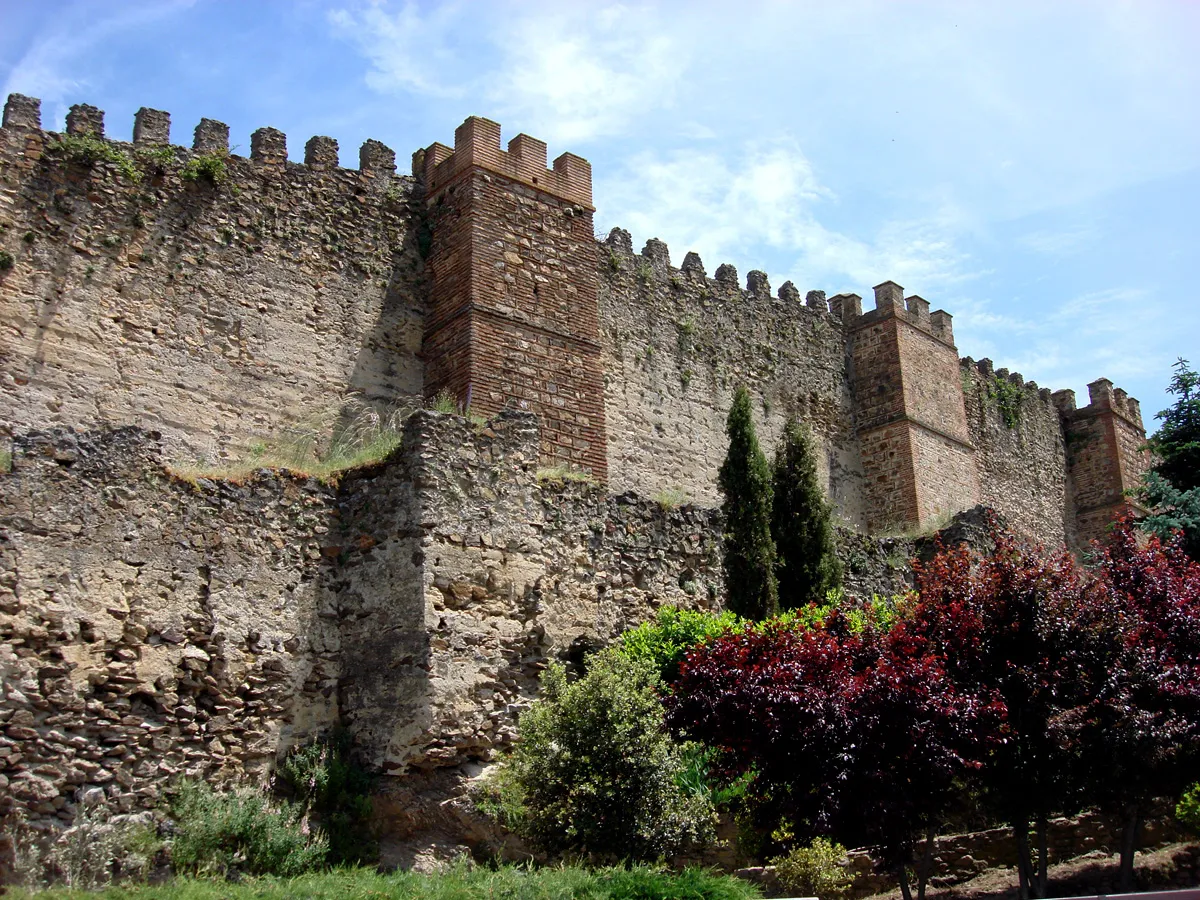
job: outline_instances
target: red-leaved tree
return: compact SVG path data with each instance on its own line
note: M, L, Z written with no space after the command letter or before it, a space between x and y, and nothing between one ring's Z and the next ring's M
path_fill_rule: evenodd
M789 819L798 836L832 835L844 844L878 846L883 861L897 870L905 897L911 896L906 872L921 836L931 837L940 817L955 797L958 779L980 764L1003 719L1003 709L992 697L958 690L925 640L902 621L885 631L869 623L858 629L836 611L817 628L748 628L713 641L688 655L668 705L668 722L686 736L722 750L727 776L754 771L753 791L768 820ZM918 866L918 895L923 897L928 868Z
M1078 717L1074 738L1087 765L1087 775L1095 803L1120 815L1123 823L1120 872L1121 890L1133 890L1133 859L1143 815L1151 799L1177 796L1193 781L1200 756L1200 565L1188 558L1180 538L1165 544L1136 530L1131 520L1123 520L1113 530L1107 543L1097 548L1098 572L1107 591L1110 615L1118 620L1122 648L1094 702Z
M1021 541L992 522L993 553L981 556L962 547L941 552L918 570L919 603L914 613L914 627L945 660L946 671L960 691L998 694L1007 713L1004 738L993 750L978 775L986 803L1013 828L1019 850L1020 897L1045 896L1047 885L1047 823L1052 814L1077 812L1089 799L1086 761L1076 740L1078 725L1104 688L1123 651L1119 623L1110 613L1109 596L1102 583L1084 572L1068 551L1053 553ZM1036 863L1028 840L1031 824L1038 847Z

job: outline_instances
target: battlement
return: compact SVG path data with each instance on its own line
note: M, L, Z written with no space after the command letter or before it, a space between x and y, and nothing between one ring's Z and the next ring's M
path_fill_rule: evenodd
M772 295L769 277L761 269L748 272L743 287L736 266L726 262L717 267L712 279L708 278L704 264L699 254L694 251L686 253L679 268L675 269L671 264L669 246L659 238L649 238L640 253L634 253L630 232L615 226L602 243L619 258L627 258L633 263L635 272L647 272L663 280L678 277L689 281L711 284L719 297L727 297L735 293L740 300L775 302L800 305L826 313L832 312L824 291L810 289L801 300L800 292L793 282L787 281Z
M930 311L930 303L916 294L905 298L903 287L890 280L874 286L875 309L862 313L861 299L857 294L839 295L835 299L842 298L841 315L848 327L860 328L893 316L951 346L954 345L952 316L944 310Z
M2 129L7 132L26 135L42 133L41 100L11 93L5 103ZM135 113L132 136L133 147L174 146L170 144L171 117L169 112L142 107ZM287 159L287 135L274 128L267 127L256 130L251 136L250 161L273 167L298 166ZM65 133L72 136L93 135L119 144L124 143L105 136L105 112L89 104L76 104L71 107L66 117ZM204 117L195 128L191 150L199 154L230 154L230 128L224 123ZM391 175L395 173L395 153L377 141L367 140L359 151L359 172L372 175ZM307 141L303 166L318 171L339 169L338 144L333 138L318 136Z
M563 153L554 160L552 169L547 166L547 143L521 133L509 141L507 150L501 149L501 126L496 122L477 116L470 116L456 129L454 148L437 142L414 155L413 175L424 179L428 195L432 197L452 184L464 173L473 168L480 168L506 177L557 197L593 210L591 166L588 161L572 153Z
M1007 382L1031 394L1036 394L1039 400L1047 405L1056 404L1055 396L1050 389L1041 387L1033 380L1026 381L1019 372L1009 372L1006 368L995 369L992 360L985 358L976 361L971 356L960 358L960 368L965 372L973 373L985 379L996 379Z
M1139 400L1129 396L1123 389L1115 388L1109 379L1101 378L1088 384L1089 402L1087 406L1077 407L1075 391L1068 389L1056 391L1053 395L1054 402L1063 416L1072 419L1080 419L1089 418L1108 413L1114 413L1122 417L1138 429L1144 429Z

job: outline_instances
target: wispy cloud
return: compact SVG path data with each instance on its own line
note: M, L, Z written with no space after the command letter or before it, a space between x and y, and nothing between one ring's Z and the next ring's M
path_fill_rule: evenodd
M67 97L80 94L89 84L87 68L80 63L87 59L90 49L109 40L115 34L138 31L153 22L172 16L194 4L197 0L156 0L152 2L132 3L102 18L94 18L94 4L78 3L58 12L51 21L53 25L39 32L10 70L2 89L3 96L16 92L38 97L59 115L65 111L60 108Z
M341 8L329 11L328 18L337 34L355 44L372 65L365 79L370 88L383 93L410 92L437 97L460 97L467 93L475 79L472 68L461 64L458 53L452 42L466 13L461 3L444 3L423 11L417 2L407 2L394 9L377 2L355 9Z
M636 119L671 105L679 82L689 63L690 53L657 14L646 8L633 9L621 4L602 6L556 6L551 14L534 13L516 17L501 35L504 54L499 77L489 86L488 94L504 113L513 113L553 141L584 142L597 137L621 133Z
M521 127L547 140L577 143L624 132L634 119L670 105L675 87L685 72L690 55L655 12L621 5L531 6L508 3L487 7L454 3L424 9L413 1L394 7L379 3L330 11L329 18L339 35L355 44L371 65L366 84L378 92L470 99L485 103L489 113L521 122Z
M723 261L737 261L751 269L765 266L764 254L791 260L789 271L771 275L800 281L802 285L836 289L857 288L889 278L930 291L974 277L969 258L955 246L951 214L936 208L928 218L885 222L869 240L832 230L821 223L822 206L838 200L820 181L810 161L794 142L783 139L772 142L748 142L728 148L730 159L715 151L677 151L663 155L646 152L633 157L623 168L601 178L596 189L597 203L604 212L605 224L627 227L641 238L658 236L675 248L676 263L688 249L698 251L711 267Z

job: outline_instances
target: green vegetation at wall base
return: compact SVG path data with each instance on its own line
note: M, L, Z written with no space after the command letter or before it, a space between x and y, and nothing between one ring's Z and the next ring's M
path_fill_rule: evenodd
M57 889L31 894L22 890L10 891L8 897L47 900L90 898L97 900L123 900L127 898L154 898L162 900L260 900L303 898L371 898L375 900L568 900L668 900L682 897L697 900L748 900L762 896L754 886L728 876L716 876L695 868L673 873L647 867L588 869L577 867L531 869L509 866L494 869L458 867L434 876L402 871L385 875L363 868L343 869L293 878L249 878L236 881L193 879L177 879L160 885L130 885L94 892Z

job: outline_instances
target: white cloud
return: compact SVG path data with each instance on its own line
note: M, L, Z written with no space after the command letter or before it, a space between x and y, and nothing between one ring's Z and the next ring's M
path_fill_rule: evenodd
M576 143L623 132L633 121L649 113L669 107L688 64L690 55L659 16L645 8L634 9L620 4L605 6L582 4L533 12L516 18L499 37L504 54L497 78L489 84L487 94L505 115L514 115L549 140Z
M455 80L454 76L465 71L451 45L463 23L464 9L461 3L437 4L424 14L417 2L406 2L393 12L381 3L374 2L354 10L342 8L329 11L328 17L336 32L357 45L372 67L366 76L367 85L382 93L401 91L439 97L458 97L467 94L472 78Z
M605 224L627 227L639 237L658 236L674 247L676 264L689 249L700 253L711 272L720 262L733 261L747 268L784 268L788 271L772 277L777 283L789 277L802 285L863 291L863 287L889 278L928 291L976 277L953 239L954 213L938 208L929 218L886 222L867 240L825 227L818 216L822 205L836 203L836 197L821 183L806 156L794 142L782 139L772 142L752 141L729 148L732 162L714 150L639 154L620 170L600 177L595 194Z
M498 4L488 7L454 3L423 9L414 1L395 7L376 2L363 7L332 10L328 17L339 34L354 43L371 64L366 83L381 93L398 92L432 97L461 98L484 103L488 114L518 122L521 129L544 139L575 144L625 131L636 118L669 106L690 57L656 13L615 4L596 6Z

